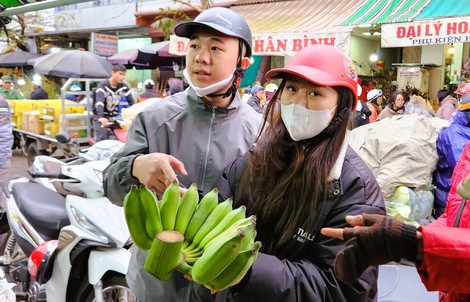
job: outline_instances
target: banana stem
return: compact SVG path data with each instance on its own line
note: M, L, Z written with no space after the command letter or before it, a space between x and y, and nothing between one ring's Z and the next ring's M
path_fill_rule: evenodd
M157 234L153 241L146 260L144 267L148 272L157 278L164 281L169 280L174 269L180 265L181 255L181 250L184 239L183 235L176 231L162 231Z

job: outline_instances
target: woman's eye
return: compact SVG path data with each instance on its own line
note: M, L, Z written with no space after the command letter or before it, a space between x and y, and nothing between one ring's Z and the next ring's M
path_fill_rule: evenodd
M321 94L316 91L312 91L308 94L311 96L321 96L319 95Z
M216 46L212 46L211 49L212 51L216 51L221 50L220 48Z
M285 89L290 92L295 92L296 90L296 88L295 87L290 85L286 85L286 88Z
M196 44L190 44L190 48L195 49L198 47Z

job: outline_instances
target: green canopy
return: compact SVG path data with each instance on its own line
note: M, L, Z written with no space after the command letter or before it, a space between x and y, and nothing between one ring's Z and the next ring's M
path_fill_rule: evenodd
M30 3L29 1L25 0L0 0L0 10L7 9L5 8L15 7Z
M403 22L407 22L413 20L432 0L368 0L363 6L351 14L341 25L345 26L348 25L375 24ZM441 3L446 1L434 1Z
M470 0L444 0L446 1L438 0L432 0L414 20L433 19L451 17L466 16L470 15Z

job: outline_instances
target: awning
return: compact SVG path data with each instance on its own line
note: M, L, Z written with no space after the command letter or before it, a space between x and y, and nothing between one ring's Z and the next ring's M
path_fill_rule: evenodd
M367 0L365 4L344 20L341 24L344 25L378 24L388 23L405 22L413 20L432 0ZM437 1L436 2L442 3L446 1Z
M470 15L470 0L444 0L446 1L438 0L432 0L414 20L432 19L450 17L466 16Z
M338 26L347 16L351 11L355 11L364 4L367 0L352 1L348 0L314 1L310 0L295 0L291 1L277 1L273 2L242 5L235 3L229 8L243 16L249 25L253 34L254 55L292 55L308 45L321 43L334 45L349 54L351 27Z
M91 0L0 0L0 17L6 17L11 15L20 14L28 12L36 11L63 6L86 2Z

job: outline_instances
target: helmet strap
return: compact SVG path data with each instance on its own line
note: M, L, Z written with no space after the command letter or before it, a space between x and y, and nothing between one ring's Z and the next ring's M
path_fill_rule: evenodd
M234 72L234 77L231 85L225 93L217 94L210 94L207 96L212 97L219 97L226 98L237 93L237 89L240 85L241 81L245 74L245 70L242 66L242 59L243 43L241 39L238 39L239 45L238 58L237 63L237 67Z
M345 121L347 120L349 116L350 108L346 107L344 107L341 111L336 114L330 123L326 130L326 134L329 136L333 136L333 135L338 127Z

